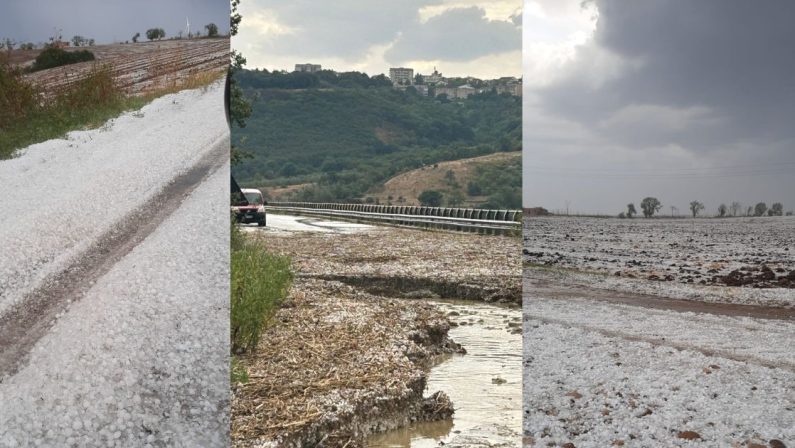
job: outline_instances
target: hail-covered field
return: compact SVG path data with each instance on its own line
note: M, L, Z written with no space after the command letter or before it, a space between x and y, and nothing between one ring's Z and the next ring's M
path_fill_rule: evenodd
M668 297L734 303L754 303L788 307L795 306L795 217L779 217L711 219L614 219L573 217L569 218L535 218L527 221L524 239L524 261L532 265L567 270L572 277L583 278L594 286L663 295Z
M524 326L524 429L526 446L660 446L794 447L795 441L795 218L632 220L556 217L527 219L525 223Z

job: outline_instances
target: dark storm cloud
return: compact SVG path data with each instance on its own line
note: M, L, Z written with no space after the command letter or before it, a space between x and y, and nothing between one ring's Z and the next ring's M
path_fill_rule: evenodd
M577 56L584 64L542 94L544 108L559 115L582 123L618 142L638 146L666 144L670 143L686 145L693 150L711 150L736 138L766 143L795 137L795 127L791 125L795 112L795 51L794 2L784 0L759 2L712 0L695 1L683 0L597 0L599 18L593 45L581 48ZM600 51L615 55L627 64L622 73L595 88L588 80L588 63Z
M54 29L61 29L63 37L66 41L75 35L94 38L98 44L129 40L134 33L139 32L143 35L147 29L155 27L163 28L167 32L167 37L174 36L186 27L186 16L190 19L192 31L201 30L204 34L204 24L215 23L223 34L229 31L229 0L134 0L75 0L71 1L53 0L3 0L2 14L0 14L0 38L10 38L20 42L45 42L53 35Z
M326 1L306 0L256 0L245 6L246 11L262 11L266 14L272 14L277 22L293 30L291 33L269 38L261 44L261 52L269 54L288 55L299 54L303 57L322 57L331 55L347 59L355 59L364 56L372 45L385 44L395 39L400 31L418 20L418 11L420 7L439 3L438 0L407 0L396 2L383 2L355 0Z
M552 85L527 90L524 118L524 205L541 205L560 210L570 202L573 210L616 214L630 201L637 203L643 196L656 196L665 204L686 212L688 203L696 199L705 203L712 214L720 203L739 201L746 205L780 200L788 211L795 207L790 195L795 189L795 51L794 2L782 0L751 2L736 0L595 0L599 15L593 40L577 48L573 62L556 73Z
M424 24L417 21L403 31L398 39L385 54L386 61L397 64L413 60L433 60L442 59L450 61L464 61L476 59L483 56L521 49L521 30L515 21L493 21L486 18L484 9L476 7L450 9L429 19Z

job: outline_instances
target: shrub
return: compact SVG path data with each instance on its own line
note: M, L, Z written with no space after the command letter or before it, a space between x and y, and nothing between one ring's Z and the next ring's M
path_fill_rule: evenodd
M0 56L0 98L0 129L4 129L12 126L17 122L24 119L30 114L35 112L39 107L38 96L36 90L33 85L25 81L20 70L8 64L4 57Z
M96 65L86 77L74 83L68 91L56 98L55 103L57 109L65 113L96 108L102 106L114 105L120 103L123 99L123 93L114 80L112 67L109 65Z
M165 37L165 31L161 28L153 28L146 31L146 35L147 39L151 41L157 39L161 39Z
M34 72L37 71L65 65L95 60L94 54L87 50L69 52L60 48L50 47L40 53L36 58L30 70Z
M263 329L279 305L286 296L293 277L290 267L290 258L274 255L255 243L244 242L240 248L231 252L231 308L230 317L232 354L239 354L255 349L259 341Z
M418 199L423 206L438 207L441 205L443 197L442 193L438 191L434 190L424 190L418 197Z

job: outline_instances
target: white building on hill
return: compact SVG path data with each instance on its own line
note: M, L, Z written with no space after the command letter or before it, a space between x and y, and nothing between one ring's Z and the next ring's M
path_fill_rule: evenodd
M390 68L389 74L390 79L394 85L410 85L414 84L414 70L411 68L405 68L402 67L398 68Z
M296 63L294 72L307 72L312 73L317 72L322 70L322 68L320 64L315 64L307 63L305 64L297 64Z

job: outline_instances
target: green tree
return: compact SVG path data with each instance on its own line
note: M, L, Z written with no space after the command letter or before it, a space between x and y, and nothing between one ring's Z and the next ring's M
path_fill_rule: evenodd
M298 172L296 165L291 162L289 162L282 166L282 167L280 171L281 176L286 177L290 177L295 176Z
M754 208L754 216L764 216L767 210L767 206L764 202L760 202L759 204L758 202Z
M698 213L702 210L704 209L704 205L701 202L697 201L692 201L689 206L692 214L693 218L697 217Z
M164 38L166 35L164 29L160 28L152 28L146 31L146 35L147 39L151 41L156 39L158 40Z
M132 39L133 43L137 43L140 36L140 32L136 32L135 35L132 36Z
M662 208L662 205L658 199L653 197L647 197L642 200L640 206L643 211L644 217L649 218L653 217L654 214Z
M204 26L207 31L207 36L210 37L217 37L218 35L218 27L214 23L210 23Z
M481 187L478 183L469 181L467 185L467 194L470 196L478 196L482 195L483 192Z
M720 204L720 205L718 208L718 213L720 218L725 217L728 211L728 207L724 204Z
M242 90L234 77L242 70L246 63L246 58L235 50L230 51L230 66L227 76L227 81L229 85L229 99L228 110L230 121L230 125L243 129L246 125L246 119L252 114L252 104L245 98ZM240 0L231 0L230 28L230 35L233 36L237 34L239 25L243 18L238 11ZM230 164L236 165L246 158L252 158L251 154L241 149L238 144L232 143L230 151Z
M783 214L783 207L782 203L777 202L772 205L770 210L771 216L782 216Z
M424 190L418 197L418 199L423 206L438 207L441 205L443 199L443 195L441 192L434 190Z
M627 205L627 210L626 215L628 218L632 218L636 213L637 215L636 207L635 209L634 203L630 203L628 204Z

